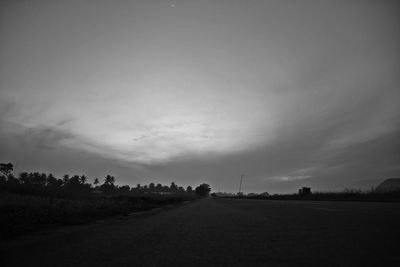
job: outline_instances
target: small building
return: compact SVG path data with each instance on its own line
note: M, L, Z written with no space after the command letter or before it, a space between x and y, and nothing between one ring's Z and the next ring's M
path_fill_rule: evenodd
M311 195L311 188L309 187L301 187L303 188L299 189L298 194L301 195Z

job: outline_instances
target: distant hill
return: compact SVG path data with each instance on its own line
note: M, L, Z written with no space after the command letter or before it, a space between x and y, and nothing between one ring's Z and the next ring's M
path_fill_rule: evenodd
M400 191L400 178L389 178L382 182L381 184L377 186L376 190L379 191Z
M386 180L381 178L376 178L374 179L369 179L357 180L350 182L347 183L346 187L349 188L359 189L365 191L371 190L372 188L376 188L376 186L384 182Z

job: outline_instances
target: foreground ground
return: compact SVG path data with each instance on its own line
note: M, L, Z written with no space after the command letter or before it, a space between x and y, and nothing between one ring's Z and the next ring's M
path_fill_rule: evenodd
M94 224L63 228L0 243L0 266L304 266L400 266L400 203L328 202L296 201L274 201L227 199L214 199L210 198L183 205L178 208L141 213L127 217L100 221Z

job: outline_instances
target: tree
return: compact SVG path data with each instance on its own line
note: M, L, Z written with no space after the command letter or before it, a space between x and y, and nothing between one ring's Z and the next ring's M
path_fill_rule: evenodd
M150 183L149 186L150 193L151 191L153 193L155 190L155 184L154 183Z
M87 181L85 176L74 175L68 179L65 179L65 175L64 178L63 188L69 195L73 195L75 196L88 194L90 191L90 185L83 182Z
M149 186L145 185L141 188L141 192L146 193L148 192L148 187Z
M75 188L78 187L81 183L81 179L79 175L74 175L71 177L70 178L68 182L68 184L71 188Z
M159 182L156 186L156 192L162 192L162 186Z
M46 186L53 189L57 189L61 187L62 183L62 180L60 179L58 179L51 174L50 173L47 177Z
M21 173L21 177L20 179L23 184L31 186L40 187L44 187L46 184L47 179L47 175L44 173L35 172L33 173L28 173L30 174L25 173Z
M185 189L181 186L178 187L178 191L180 194L184 194L185 193Z
M100 183L98 178L95 178L94 182L92 183L96 186Z
M162 188L161 192L167 193L165 192L170 192L170 188L166 185L162 186Z
M210 186L207 184L204 183L195 188L195 192L196 196L200 197L204 197L209 195L209 193L211 190Z
M0 165L0 172L4 174L3 175L7 177L12 173L13 169L14 168L12 163L6 163L8 164L2 163Z
M68 182L70 178L70 176L68 175L64 175L63 178L63 183L65 186Z
M83 184L85 184L87 180L87 177L84 175L80 176L79 180L80 178L80 183Z
M130 187L129 185L125 185L118 188L118 190L122 193L126 193L126 194L130 192Z
M170 189L170 192L177 192L178 190L178 186L173 182L172 182L169 189Z
M193 188L190 186L188 186L186 190L186 193L191 194L193 193Z
M28 184L29 182L30 175L26 172L23 172L19 174L19 179L22 184Z
M140 194L141 192L141 185L139 184L137 184L136 187L132 187L131 190L132 193L136 194Z
M107 175L105 178L104 184L110 186L114 187L115 179L115 177L110 175Z
M116 188L114 184L115 182L115 177L110 175L107 175L104 180L104 182L100 187L103 192L107 194L113 194L115 192Z

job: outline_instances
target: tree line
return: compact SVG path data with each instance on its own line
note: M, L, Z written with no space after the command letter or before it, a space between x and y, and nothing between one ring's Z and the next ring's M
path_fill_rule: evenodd
M97 178L95 178L93 184L88 182L88 178L84 175L65 175L61 178L57 178L53 174L49 174L36 172L23 172L16 176L13 174L14 166L10 163L0 163L0 192L7 192L21 194L48 195L50 196L69 197L73 196L77 197L93 195L131 195L154 194L164 195L175 194L186 194L195 195L200 197L207 196L211 189L209 185L204 183L193 189L191 186L184 187L176 185L173 181L169 186L165 185L152 183L145 185L137 184L134 188L127 185L119 186L115 184L116 178L111 175L106 175L102 182Z

